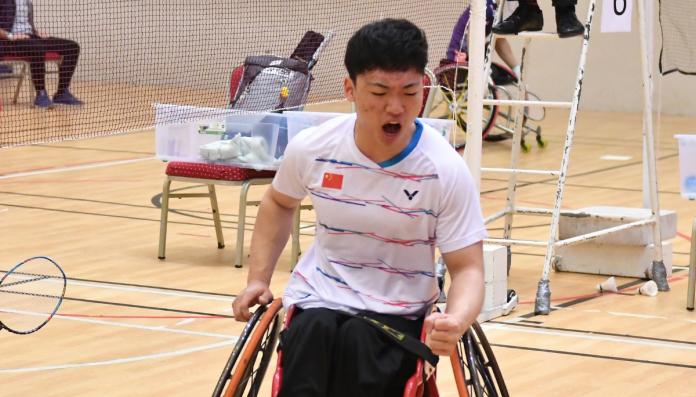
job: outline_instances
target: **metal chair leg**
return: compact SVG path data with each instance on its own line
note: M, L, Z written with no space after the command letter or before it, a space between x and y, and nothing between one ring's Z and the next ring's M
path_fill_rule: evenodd
M692 230L690 251L689 272L688 282L687 301L687 310L694 310L694 304L696 284L696 217L692 224Z
M237 241L236 246L235 267L240 268L242 267L243 260L244 240L246 218L247 196L250 185L250 181L244 181L241 187L240 196L237 226Z
M169 196L171 181L167 175L164 182L161 199L161 208L160 231L159 243L158 258L161 259L165 259L166 238L168 217Z
M27 73L27 64L23 63L20 70L20 74L16 87L13 99L13 103L15 106L18 102L19 94L20 94L22 85Z
M208 184L208 188L211 205L216 234L217 238L218 248L220 249L224 248L224 238L223 236L221 222L218 205L216 194L215 185L211 184Z

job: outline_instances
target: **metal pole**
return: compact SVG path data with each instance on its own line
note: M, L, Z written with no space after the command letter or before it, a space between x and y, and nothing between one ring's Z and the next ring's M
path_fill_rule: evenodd
M550 297L551 293L549 283L549 275L553 258L555 254L555 244L557 240L557 232L560 215L560 211L566 178L568 170L577 114L580 98L589 43L591 25L596 4L596 0L590 0L581 53L578 65L576 84L572 101L573 105L570 110L569 119L560 171L551 222L548 244L545 256L542 276L539 282L535 302L535 314L548 314L550 311Z
M485 0L472 0L470 6L469 59L468 87L467 98L467 133L465 150L463 155L478 189L480 191L481 169L482 133L483 108L482 104L485 80L484 52L486 7Z
M663 259L660 219L660 213L656 164L655 142L653 132L652 109L652 68L647 35L652 33L647 31L648 20L645 4L646 0L638 0L641 46L641 62L643 77L644 105L643 114L644 118L643 129L643 140L645 144L645 160L647 164L648 178L648 188L653 219L655 219L653 226L653 244L654 248L652 268L652 278L657 284L659 291L669 291L670 288L666 277L666 270Z

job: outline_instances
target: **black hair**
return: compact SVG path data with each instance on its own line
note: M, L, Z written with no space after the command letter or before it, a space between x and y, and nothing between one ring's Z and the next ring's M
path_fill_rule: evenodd
M364 26L354 33L347 45L344 62L350 77L354 82L358 74L376 69L381 69L387 71L405 71L413 68L422 73L427 63L428 54L428 47L425 33L413 23L404 19L383 19Z

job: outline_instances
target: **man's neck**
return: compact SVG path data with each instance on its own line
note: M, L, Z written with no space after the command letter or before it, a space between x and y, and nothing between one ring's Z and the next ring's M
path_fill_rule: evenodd
M378 139L376 134L370 132L363 128L356 122L354 134L355 144L362 154L374 162L378 164L393 158L406 149L411 141L416 129L415 122L408 127L404 127L405 129L400 136L398 140L391 145L385 145Z

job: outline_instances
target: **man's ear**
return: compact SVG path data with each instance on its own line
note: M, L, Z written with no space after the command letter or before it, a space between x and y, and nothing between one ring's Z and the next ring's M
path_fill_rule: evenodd
M353 80L348 76L347 75L344 79L344 95L347 100L351 102L355 101L354 100L354 92L355 88Z

